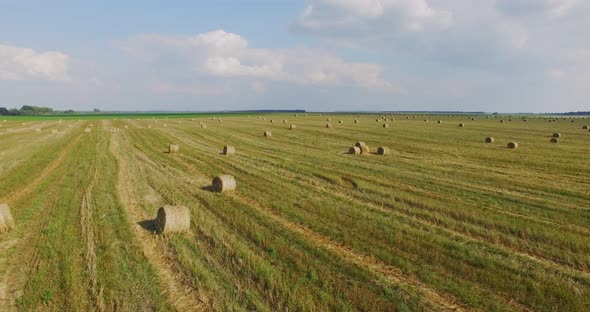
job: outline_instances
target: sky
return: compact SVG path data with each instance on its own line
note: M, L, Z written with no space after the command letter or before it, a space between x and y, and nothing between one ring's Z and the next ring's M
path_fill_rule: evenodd
M213 111L221 110L304 109L310 111L344 111L413 110L508 112L541 112L590 111L590 0L325 0L107 1L55 1L0 0L0 107L19 107L23 105L49 106L56 109L137 111L144 110Z

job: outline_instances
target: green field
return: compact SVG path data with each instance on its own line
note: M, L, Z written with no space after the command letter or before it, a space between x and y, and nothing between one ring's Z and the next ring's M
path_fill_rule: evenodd
M16 224L14 230L0 234L0 311L473 311L590 311L590 131L582 129L590 119L562 117L553 122L541 117L500 116L396 115L383 122L378 115L310 114L244 115L190 115L96 118L0 118L0 202L9 204ZM146 229L145 222L154 218L158 208L165 204L189 206L191 216L190 232L160 236ZM214 176L232 174L237 182L236 192L214 193L208 189ZM370 145L371 154L350 155L347 150L359 140ZM220 152L225 145L236 146L236 155L225 156ZM379 146L390 148L388 156L374 153ZM173 142L181 147L177 154L166 153ZM554 131L562 134L558 144L549 142ZM518 142L518 149L507 149L507 142ZM496 139L491 145L483 142L488 135ZM264 138L263 131L272 131L272 137Z

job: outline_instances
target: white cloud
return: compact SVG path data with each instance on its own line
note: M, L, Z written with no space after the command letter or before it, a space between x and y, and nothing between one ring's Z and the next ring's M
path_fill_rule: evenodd
M69 81L68 68L69 56L61 52L54 51L44 52L37 52L31 49L0 44L0 80L18 80L39 79L53 81Z
M388 33L401 34L409 32L438 31L448 28L453 23L453 15L450 11L433 9L425 0L313 0L307 7L293 26L296 30L304 32L328 34L349 33L374 35L374 30L378 29L383 32Z
M175 64L180 63L178 70L189 68L189 74L215 77L264 79L311 85L332 85L351 86L371 88L392 88L392 84L381 77L382 67L376 64L357 62L349 62L336 55L319 50L301 47L286 49L258 49L249 47L246 39L236 34L226 32L222 29L190 37L172 37L157 35L140 35L125 41L122 46L123 50L132 55L156 65L160 64L162 68L170 69Z
M503 13L507 15L518 16L523 16L539 14L546 15L553 18L558 18L562 17L568 13L576 3L576 0L496 0L496 7Z

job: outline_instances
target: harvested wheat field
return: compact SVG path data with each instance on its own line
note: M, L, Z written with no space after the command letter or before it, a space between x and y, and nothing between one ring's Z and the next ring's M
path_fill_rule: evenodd
M0 311L590 311L590 132L581 128L588 120L548 122L541 117L529 116L522 123L519 116L481 116L407 115L384 116L394 121L384 128L373 121L381 115L310 114L188 115L128 119L124 117L87 120L9 119L0 127L0 203L10 207L13 223L10 230L0 232ZM382 149L349 152L354 141ZM235 177L222 183L229 192L216 190L214 177ZM231 146L240 151L229 157L219 152L221 146ZM295 132L282 123L269 120L288 120L297 124ZM551 133L560 133L559 144L550 143ZM326 120L343 120L328 128ZM507 148L509 142L518 142L518 149ZM211 117L223 117L223 122L212 122ZM181 147L172 153L171 142ZM468 127L456 126L469 119Z

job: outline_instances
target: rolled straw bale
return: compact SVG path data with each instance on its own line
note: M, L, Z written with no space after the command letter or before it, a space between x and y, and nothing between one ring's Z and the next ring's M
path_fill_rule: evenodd
M224 146L223 150L223 154L226 155L231 155L235 154L235 147L231 146Z
M465 126L462 122L461 124L460 122L459 127L464 127Z
M332 124L331 123L327 123L325 127L328 128L332 128Z
M355 146L349 148L349 154L351 154L356 155L361 154L361 149L359 147Z
M14 227L14 221L12 216L10 210L9 206L6 204L0 204L0 233L6 232L13 229Z
M494 143L494 138L492 137L486 137L485 142L488 143Z
M296 125L292 124L291 124L289 128L290 129L296 129Z
M389 148L385 147L379 147L377 151L377 154L380 155L384 155L389 154Z
M265 131L264 133L264 137L271 137L272 135L273 134L269 131Z
M514 149L518 148L518 143L514 142L509 142L511 143L508 143L507 147L510 149Z
M383 124L383 128L389 128L389 124Z
M590 128L588 125L584 125L582 128L582 129L587 130Z
M169 233L175 233L182 232L186 231L190 229L190 212L188 208L184 206L176 206L166 205L163 207L159 208L155 222L156 231L160 234Z
M368 145L364 142L360 141L358 142L356 142L355 146L360 148L361 150L361 154L366 154L370 153L370 149Z
M170 144L169 147L169 153L175 153L179 152L179 145L175 144Z
M561 134L559 133L553 133L552 137L553 136L555 138L560 138L561 136Z
M550 140L551 143L558 143L559 141L559 139L555 137L552 137Z
M230 175L222 175L214 178L212 182L212 190L216 192L220 192L231 191L235 190L236 186L236 182L234 177Z

